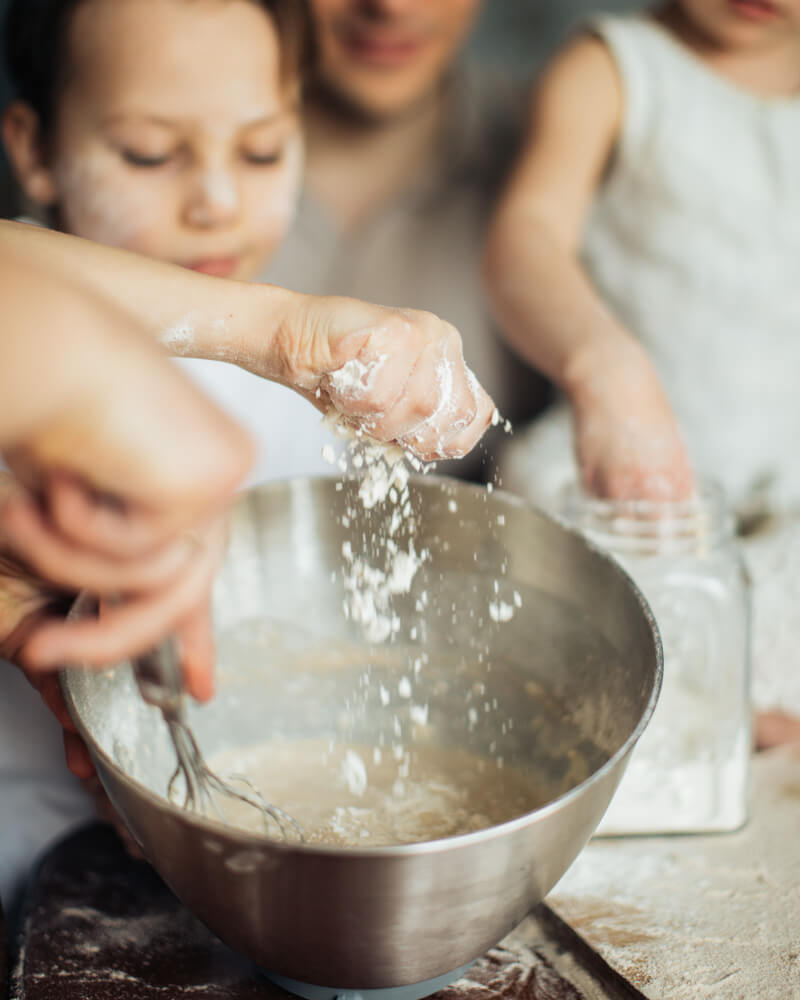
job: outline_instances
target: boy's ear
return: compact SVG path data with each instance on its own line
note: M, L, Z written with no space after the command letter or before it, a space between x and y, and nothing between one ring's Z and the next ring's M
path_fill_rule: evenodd
M5 149L18 183L27 197L40 206L46 207L55 203L57 196L53 175L44 158L44 145L38 115L26 102L14 101L7 106L2 119L2 132Z

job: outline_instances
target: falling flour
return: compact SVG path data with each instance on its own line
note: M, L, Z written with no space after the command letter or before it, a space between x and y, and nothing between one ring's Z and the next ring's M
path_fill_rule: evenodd
M323 448L323 458L343 474L358 478L358 490L339 518L347 534L341 545L344 616L355 624L370 646L393 642L404 625L394 600L410 593L420 567L431 557L429 550L416 544L418 526L409 486L410 467L420 472L433 468L399 446L382 443L369 436L368 431L331 408L324 423L347 444L341 455L330 445ZM364 756L348 748L337 769L337 782L330 783L338 803L343 786L352 798L373 800L371 805L336 805L330 820L300 819L302 827L322 830L322 840L334 834L343 842L387 843L425 840L481 828L511 816L502 810L490 809L491 817L459 805L459 796L468 794L469 782L462 784L466 768L460 772L459 785L436 780L433 785L410 780L411 753L405 745L403 725L395 714L392 731L383 735L391 752L384 755L380 745L366 749ZM356 401L370 394L388 357L383 356L368 364L353 359L328 376L325 389ZM397 684L396 695L408 705L411 726L427 727L429 705L413 703L414 683L428 654L420 654ZM424 428L449 424L446 418L452 408L454 374L450 363L443 357L437 366L438 404ZM494 581L495 600L489 602L489 617L496 623L510 622L522 602L517 590L505 601L500 596L500 581ZM502 758L472 758L474 774L482 775L487 767L502 768ZM415 610L423 615L430 604L427 588L417 595ZM382 707L389 706L393 693L380 684L378 693ZM297 779L305 790L303 803L316 798L300 774ZM413 828L414 816L429 817L421 829ZM257 773L252 777L258 787L273 787ZM458 516L459 503L450 499L447 511ZM269 791L274 801L289 801L278 792ZM296 743L292 749L292 760L304 751ZM324 772L318 760L306 770ZM299 818L304 814L302 802L299 812L292 807L288 811ZM417 640L418 628L408 630L412 641ZM364 757L373 761L371 773L364 763ZM363 676L366 689L370 686L369 671ZM514 816L526 810L518 804ZM497 412L492 422L501 423ZM411 435L412 443L423 438ZM429 748L426 753L444 754ZM455 624L456 605L451 610ZM384 798L388 787L392 797ZM368 689L362 695L368 701Z
M382 643L397 635L402 622L391 606L395 596L409 593L418 570L429 556L427 550L417 551L413 539L416 526L409 489L409 461L422 468L398 446L382 444L354 429L335 413L326 420L328 424L338 435L347 438L347 447L337 462L342 473L352 472L359 476L358 505L348 508L341 521L345 528L363 527L359 535L354 529L342 545L343 566L342 577L345 591L344 614L360 627L366 640L371 643ZM375 375L369 367L353 360L333 375L341 384L364 386ZM333 449L322 454L329 460L333 457ZM398 541L401 535L407 539L404 543Z

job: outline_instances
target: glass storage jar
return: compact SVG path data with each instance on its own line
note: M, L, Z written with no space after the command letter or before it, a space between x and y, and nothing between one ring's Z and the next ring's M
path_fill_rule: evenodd
M735 537L735 522L718 487L706 483L692 500L679 502L609 501L588 497L576 487L565 492L562 510L567 522L617 558L643 592L654 613L664 648L664 677L661 695L651 722L636 747L619 789L597 833L610 835L731 831L746 821L751 737L750 696L750 596L748 579Z

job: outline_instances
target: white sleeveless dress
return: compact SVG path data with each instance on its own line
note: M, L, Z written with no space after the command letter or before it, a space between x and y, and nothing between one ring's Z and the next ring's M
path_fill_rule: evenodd
M596 201L581 244L584 264L602 298L648 350L682 427L697 475L720 481L734 507L748 507L753 496L762 495L776 516L767 530L743 543L754 586L753 697L758 708L779 708L800 716L800 316L800 98L762 99L721 78L656 23L642 16L601 18L591 27L605 42L617 66L624 92L625 118L613 163ZM501 465L505 486L547 507L556 508L562 488L577 477L568 409L562 402L509 445Z
M719 76L657 23L643 16L599 18L590 28L604 40L621 76L625 106L624 123L610 171L599 192L583 238L582 258L598 292L628 329L647 347L683 430L696 473L719 480L734 505L745 503L752 492L766 488L772 509L800 508L800 353L800 98L760 98ZM507 486L548 506L564 480L575 477L568 412L562 403L510 446L503 466Z

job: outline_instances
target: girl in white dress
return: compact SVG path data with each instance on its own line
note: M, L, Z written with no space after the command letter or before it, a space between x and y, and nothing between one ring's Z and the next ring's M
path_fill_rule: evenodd
M669 496L686 492L690 483L684 441L696 474L719 479L736 505L767 489L773 506L800 503L800 464L792 453L800 432L800 94L800 2L796 0L689 0L670 3L651 15L600 18L556 56L536 89L528 145L497 213L487 259L491 290L507 331L522 354L558 382L568 400L513 449L505 481L547 500L537 448L565 446L571 410L580 470L586 487L607 496Z
M503 326L522 356L546 372L564 392L562 402L511 445L503 463L504 485L552 508L565 482L579 478L590 492L612 498L678 499L690 493L694 476L719 480L735 508L752 516L755 507L773 514L800 511L800 391L800 0L674 0L645 15L597 18L553 59L535 90L527 146L498 208L487 250L487 277ZM781 702L800 714L800 670L790 653L800 639L799 621L785 650L758 653L775 621L758 630L760 588L756 582L756 692L763 704ZM783 568L785 589L800 587L800 559ZM757 573L767 578L776 567L770 559ZM762 676L765 669L783 678L774 684Z

